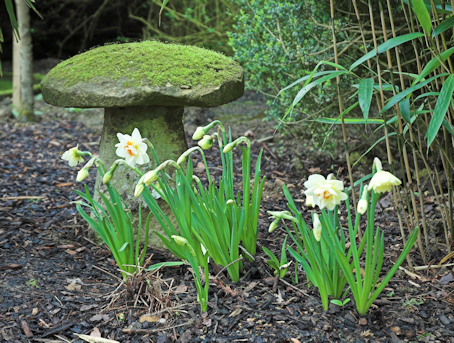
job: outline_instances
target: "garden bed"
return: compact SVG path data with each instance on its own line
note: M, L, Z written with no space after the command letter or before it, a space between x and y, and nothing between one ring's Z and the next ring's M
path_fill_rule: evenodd
M59 158L63 152L79 143L82 150L98 151L102 113L97 110L84 111L59 109L37 102L37 109L44 113L37 124L18 124L6 115L0 119L0 257L0 339L6 342L81 342L75 334L93 334L123 342L381 342L422 341L454 342L453 290L450 282L454 279L450 269L426 269L412 277L400 269L365 316L359 316L352 300L342 308L331 303L328 311L324 311L317 289L309 287L303 272L299 271L299 284L292 283L292 267L283 280L277 280L267 264L261 247L266 246L278 256L286 233L281 227L269 235L267 211L286 210L286 204L281 185L286 184L305 218L310 218L310 210L304 204L303 185L309 174L318 173L326 175L332 172L347 185L347 169L343 161L336 161L310 150L310 141L300 141L275 135L272 123L261 121L263 105L253 94L216 111L205 113L202 121L200 111L191 109L185 123L189 147L195 144L190 138L197 126L211 119L221 118L226 126L232 125L233 136L248 135L251 140L254 159L263 148L262 172L266 179L259 221L258 253L254 263L246 263L239 283L230 283L225 275L211 271L208 312L201 313L191 272L187 266L168 267L141 277L148 277L153 288L145 282L127 286L125 291L118 278L120 274L108 249L93 243L87 226L70 202L77 199L73 189L82 189L75 181L76 171ZM390 268L403 248L396 216L391 202L384 195L376 212L376 223L385 233L385 272ZM447 253L440 246L425 252L432 264L437 264ZM166 251L154 249L149 264L174 260ZM428 204L426 214L435 227L440 220L434 204ZM209 165L219 166L219 152L213 148L206 152ZM417 252L415 248L409 253L415 265L422 265ZM89 186L94 187L93 172L88 180ZM240 184L241 171L237 170L235 176ZM200 161L193 160L195 171ZM9 106L8 100L4 100L2 107ZM404 261L403 268L409 269Z

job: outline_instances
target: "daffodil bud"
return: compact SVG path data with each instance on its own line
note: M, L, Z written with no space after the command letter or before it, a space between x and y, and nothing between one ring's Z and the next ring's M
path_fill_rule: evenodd
M225 203L228 205L234 205L235 203L236 202L232 199L230 199Z
M187 159L187 155L184 154L182 155L178 158L177 163L178 165L185 162Z
M367 200L362 198L358 203L357 210L358 213L363 214L367 211L367 207L368 205Z
M184 247L186 246L191 254L191 255L195 256L195 252L193 248L189 243L189 241L185 238L180 236L174 235L171 236L174 240L179 246Z
M111 180L113 172L112 174L112 170L109 170L103 177L103 184L106 184Z
M198 143L198 144L202 149L206 150L211 148L214 142L214 141L210 135L205 135Z
M227 153L233 150L233 148L237 145L233 142L231 143L230 143L224 146L226 147L223 148L223 152L226 153Z
M143 191L145 187L145 184L144 183L141 183L137 184L135 188L134 195L135 197L139 197Z
M143 183L148 186L149 185L157 180L159 176L158 172L155 171L157 170L152 170L143 175Z
M194 140L198 140L203 138L203 137L206 133L207 132L204 127L197 127L197 128L193 135L192 139Z
M289 262L280 266L279 269L280 270L287 269L292 263L292 261Z
M88 170L89 169L84 167L80 170L79 171L77 175L76 181L79 182L83 181L89 174Z
M207 252L207 250L202 243L200 243L202 252L202 253L204 256Z
M307 207L315 207L314 198L313 196L308 196L306 197L306 201L305 203Z
M375 166L377 172L381 170L383 170L382 164L381 160L377 157L375 157L373 162L373 166Z
M386 171L381 170L376 173L375 173L370 182L368 186L368 188L369 192L372 188L376 194L382 193L384 192L388 192L392 190L392 186L396 186L401 184L401 181L396 177L392 174Z
M267 211L270 215L277 219L287 219L295 222L298 220L292 216L291 215L289 211Z
M278 227L278 224L280 219L278 218L276 219L271 223L269 227L268 232L271 233Z
M322 228L322 226L317 213L314 213L314 218L313 223L314 229L313 227L313 232L315 239L319 242L321 238Z

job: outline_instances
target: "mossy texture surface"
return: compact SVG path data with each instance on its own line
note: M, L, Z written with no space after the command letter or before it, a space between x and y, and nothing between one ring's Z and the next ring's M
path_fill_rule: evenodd
M112 44L96 48L62 62L49 72L42 83L44 101L54 105L66 107L107 107L152 105L169 106L189 106L212 107L235 100L242 95L244 87L243 70L234 60L219 53L197 47L163 43L155 41L145 41L140 43Z

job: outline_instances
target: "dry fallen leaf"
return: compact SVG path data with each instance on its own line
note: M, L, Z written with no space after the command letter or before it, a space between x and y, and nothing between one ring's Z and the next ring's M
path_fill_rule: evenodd
M232 318L238 316L242 311L242 309L240 308L238 308L232 312L232 313L228 316Z
M66 289L70 291L82 290L81 289L81 285L80 285L73 283L64 287L66 288Z
M397 326L394 326L389 329L397 335L400 335L401 333L401 328Z
M139 320L140 323L146 322L150 322L151 323L159 321L159 317L157 316L153 316L146 314L144 315L142 315Z
M95 337L101 337L101 334L98 328L96 326L91 333L90 336Z
M95 337L81 334L73 333L81 339L88 342L93 343L120 343L119 341L107 339L99 337Z

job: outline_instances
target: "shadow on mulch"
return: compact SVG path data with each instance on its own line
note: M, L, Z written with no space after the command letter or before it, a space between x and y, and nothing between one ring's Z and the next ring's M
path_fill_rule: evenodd
M311 214L304 205L302 192L304 179L297 175L293 161L296 141L284 142L273 137L273 125L259 120L235 124L234 134L247 133L257 142L253 144L254 159L262 147L264 151L262 166L266 181L259 223L258 255L254 264L245 264L243 278L236 284L229 283L223 275L213 279L210 285L208 313L204 314L200 311L190 270L186 266L163 269L153 275L148 275L150 289L146 292L140 285L130 286L141 297L116 296L121 288L115 263L107 249L93 244L87 236L87 227L70 201L77 200L73 188L80 189L81 185L75 183L76 171L59 158L65 150L79 143L81 148L96 151L100 135L98 127L88 128L78 121L67 120L72 116L57 114L63 109L45 108L47 118L34 125L18 125L9 119L0 123L0 283L0 339L6 342L83 342L73 334L99 333L102 337L124 342L394 342L406 341L454 342L454 327L452 287L447 278L437 281L438 276L449 271L425 270L419 278L411 278L401 271L394 277L365 317L358 316L352 300L343 309L333 304L324 312L316 289L308 287L303 271L299 271L299 284L292 284L292 271L283 280L277 281L265 261L261 247L266 246L278 255L285 233L281 228L268 234L268 210L284 210L286 206L281 190L283 182L287 185L307 218ZM385 271L393 263L402 248L395 216L385 205L377 214L377 223L385 233ZM334 170L341 170L338 179L346 179L346 168L339 162L315 160L300 150L305 169L325 175ZM164 251L153 250L150 265L173 258ZM187 117L188 139L196 125L194 117ZM216 148L207 152L207 159L218 165ZM431 252L433 261L439 262L443 252ZM411 256L418 263L418 252L413 249ZM91 174L88 184L92 189L95 177ZM242 173L238 170L238 182Z

